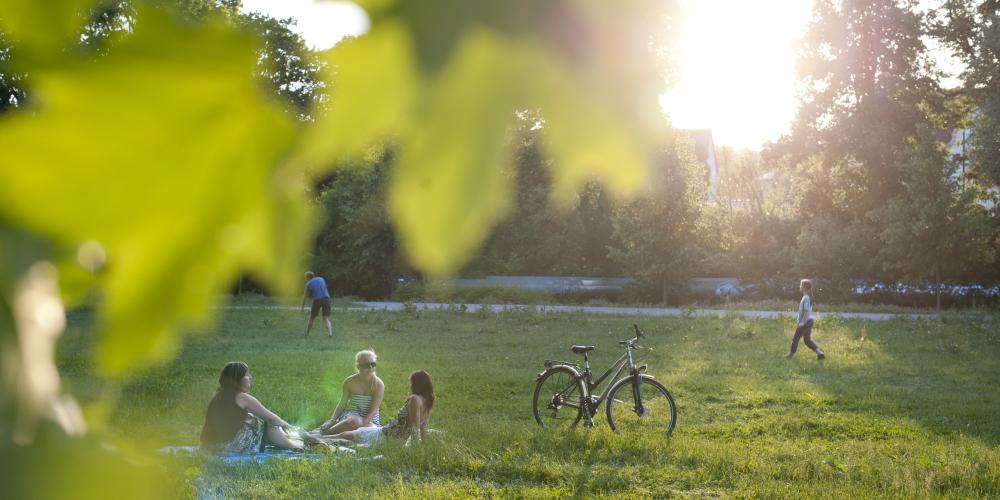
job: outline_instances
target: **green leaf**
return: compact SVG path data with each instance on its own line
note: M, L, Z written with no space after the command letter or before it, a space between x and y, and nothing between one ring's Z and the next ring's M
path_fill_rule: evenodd
M26 48L34 55L53 55L73 41L86 21L85 10L95 3L95 0L45 0L44 9L38 6L39 0L2 0L0 4L0 29L9 35L14 42Z
M513 70L509 47L500 39L483 30L470 35L464 42L460 51L441 74L412 133L402 145L402 153L390 187L390 213L414 264L434 276L453 272L486 236L493 225L508 209L510 186L501 169L510 160L508 132L515 116L517 89L520 85Z
M554 157L555 198L566 201L594 174L604 179L617 195L628 195L645 183L649 156L658 133L665 132L665 121L656 98L664 84L655 40L657 32L669 30L669 18L660 15L662 1L636 0L612 3L587 1L541 2L530 0L503 2L461 2L454 0L429 0L425 2L364 2L375 25L370 33L333 50L330 55L334 93L329 116L322 118L303 144L300 159L317 166L330 156L358 156L377 141L397 141L401 152L390 195L391 215L414 265L431 275L449 274L460 268L507 210L509 189L501 171L506 159L508 128L517 110L540 110L546 126L548 152Z
M567 72L556 66L549 64L539 68L538 105L547 123L543 131L544 145L553 160L554 176L553 196L557 201L566 202L592 177L598 177L608 185L613 192L623 196L632 194L647 183L649 158L648 147L641 142L641 136L622 115L595 96L587 94L585 88Z
M299 199L301 192L288 173L274 168L291 143L293 130L290 120L267 98L252 77L255 60L253 40L222 24L181 28L165 18L139 16L136 32L96 63L83 62L33 73L37 109L14 114L0 125L0 217L61 244L74 246L89 241L103 246L108 262L98 279L105 291L101 315L100 365L107 374L119 375L171 354L178 328L205 320L209 307L242 266L255 268L280 289L291 290L296 281L295 267L308 237L307 213Z
M404 29L397 23L388 22L359 39L343 43L325 53L333 88L330 109L308 132L297 159L309 165L324 165L331 158L340 159L359 155L367 148L381 140L407 130L414 113L414 101L420 86L421 78L414 65L411 43Z

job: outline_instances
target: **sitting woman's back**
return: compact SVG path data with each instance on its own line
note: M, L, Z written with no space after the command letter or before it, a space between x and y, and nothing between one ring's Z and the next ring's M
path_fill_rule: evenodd
M240 407L236 402L237 391L221 390L215 394L210 402L207 410L204 424L201 434L201 444L208 446L214 446L231 441L243 425L249 414L245 409Z
M427 421L429 420L430 409L425 398L416 394L411 394L398 411L396 416L393 420L382 427L382 432L387 435L403 439L405 439L415 431L419 431L422 439L426 434Z
M219 378L219 386L208 406L201 436L202 445L208 450L215 452L242 453L251 453L259 451L265 443L286 449L301 449L302 443L288 438L284 431L290 425L261 404L258 400L248 393L252 379L248 366L242 362L231 362L224 367Z

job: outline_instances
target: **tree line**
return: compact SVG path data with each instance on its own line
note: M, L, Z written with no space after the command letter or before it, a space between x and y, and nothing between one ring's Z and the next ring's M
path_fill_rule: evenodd
M800 276L815 277L828 294L845 296L856 281L939 286L945 284L996 284L1000 279L997 192L1000 174L1000 83L995 76L1000 48L1000 18L997 1L946 0L930 8L915 1L819 1L799 50L800 108L788 134L757 152L718 148L719 192L710 200L706 193L704 165L692 154L690 140L678 133L664 134L648 185L636 198L618 199L595 177L568 199L553 196L553 159L542 151L549 127L543 114L529 109L518 112L512 134L513 156L504 172L516 197L507 216L498 223L460 273L473 276L491 274L630 276L639 279L638 295L649 301L679 300L692 276L734 276L780 293L784 284ZM314 183L309 194L324 218L311 255L311 267L333 278L340 292L372 298L390 296L398 276L419 274L407 261L387 206L387 191L399 150L391 141L372 148L366 156L342 162ZM193 18L224 14L262 39L257 77L298 121L307 122L333 102L320 72L331 69L291 30L290 21L239 12L237 1L189 1L178 11ZM120 1L93 8L79 48L100 55L106 40L129 26L130 2ZM13 70L11 49L0 34L0 114L30 101L23 75ZM963 63L960 87L947 87L937 59L945 50ZM965 155L955 156L945 148L947 130L971 129Z
M705 166L692 154L690 142L680 132L664 137L650 184L640 196L628 200L614 199L595 177L572 200L553 202L549 160L539 150L547 130L544 117L526 111L519 114L513 159L505 173L516 187L516 200L509 216L498 224L462 274L632 276L640 281L640 297L650 301L679 300L692 276L733 276L758 285L768 294L782 294L797 277L815 277L829 298L848 299L857 282L911 285L938 290L950 284L996 285L1000 279L997 252L1000 240L1000 215L997 208L1000 156L1000 82L996 78L1000 33L997 1L949 0L929 10L916 1L819 1L799 50L800 107L788 134L757 152L718 148L719 192L713 200L706 197ZM336 279L338 290L367 297L387 297L397 277L415 273L402 257L384 205L385 184L392 170L394 151L390 144L317 184L316 201L328 217L316 241L314 267ZM948 87L938 60L947 50L963 62L962 86ZM971 129L965 154L955 155L945 147L954 129Z

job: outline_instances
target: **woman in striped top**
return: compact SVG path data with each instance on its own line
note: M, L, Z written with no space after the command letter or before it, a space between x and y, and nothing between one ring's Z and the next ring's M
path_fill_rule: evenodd
M410 394L398 412L395 419L383 426L376 426L364 427L330 436L335 439L342 439L367 444L378 440L385 436L406 440L413 436L421 440L425 439L427 434L427 426L433 405L436 398L431 377L426 371L420 370L412 373L410 377Z
M342 396L335 409L330 419L319 427L319 431L324 435L335 434L363 427L380 425L379 416L379 409L384 393L384 383L375 373L377 356L372 350L365 350L357 353L355 357L357 372L345 379L343 383Z

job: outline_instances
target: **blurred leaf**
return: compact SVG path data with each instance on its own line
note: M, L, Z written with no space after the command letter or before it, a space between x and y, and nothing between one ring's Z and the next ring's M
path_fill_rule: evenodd
M71 42L87 20L84 13L87 8L94 4L96 0L45 0L45 8L38 8L39 0L0 0L0 29L9 35L15 43L25 47L33 55L54 55Z
M629 195L646 182L650 155L666 124L657 100L664 87L664 56L658 41L671 25L663 10L673 4L647 0L631 0L612 3L587 0L480 2L430 0L421 2L361 1L374 22L372 32L331 51L334 96L329 116L320 120L302 148L313 165L325 155L358 156L377 139L398 142L401 151L390 198L392 217L414 265L436 276L453 272L461 267L507 210L509 189L500 171L508 154L508 129L516 110L540 110L545 123L548 150L554 158L555 197L565 202L595 174L607 182L616 195Z
M403 145L402 152L390 189L390 213L403 238L414 264L430 274L446 274L458 267L484 237L492 226L508 207L510 186L501 169L510 160L508 130L514 118L518 81L511 67L510 52L501 40L485 31L470 36L449 66L442 73L412 134Z
M160 17L139 17L136 31L97 63L79 62L33 73L37 110L11 115L0 126L0 216L60 243L74 246L90 240L104 247L108 268L99 278L106 291L101 323L104 335L100 348L101 366L105 373L119 375L171 354L176 328L205 319L206 311L241 266L254 267L279 287L290 289L297 275L294 269L308 234L305 209L290 178L280 176L273 166L292 140L289 119L265 97L252 76L255 56L251 39L222 24L181 28Z
M645 147L622 116L598 100L586 95L584 89L568 74L553 67L539 68L541 76L538 88L539 104L547 126L543 129L544 146L553 159L554 177L553 197L562 203L570 199L585 182L596 176L605 182L613 192L626 195L631 194L646 183L648 158Z
M112 451L109 444L93 438L69 438L50 425L42 429L38 442L31 447L5 447L0 450L0 466L4 471L4 498L64 498L87 499L110 498L176 498L184 492L164 488L168 483L164 469L149 457L129 456L117 451Z
M51 259L54 253L52 246L47 242L29 232L3 224L0 218L0 293L11 293L16 283L32 264L41 259Z
M414 99L421 81L413 62L412 47L406 33L398 23L386 23L364 37L341 44L325 54L328 63L327 70L335 74L327 76L334 82L330 109L309 133L300 152L300 159L311 165L321 165L333 158L338 159L357 155L380 139L407 130L413 113Z

